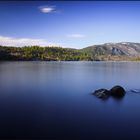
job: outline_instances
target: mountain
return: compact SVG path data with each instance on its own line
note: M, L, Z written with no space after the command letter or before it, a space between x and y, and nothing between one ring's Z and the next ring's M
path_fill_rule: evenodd
M100 45L95 45L84 48L80 51L82 51L91 55L111 55L116 56L114 55L121 56L140 56L140 43L125 42L121 42L119 43L107 43Z
M125 42L122 42L118 43L107 43L100 45L95 45L91 46L81 49L75 49L56 47L40 47L40 46L12 47L0 46L0 59L1 61L10 60L14 60L18 61L20 60L25 61L23 60L30 61L140 61L140 43Z

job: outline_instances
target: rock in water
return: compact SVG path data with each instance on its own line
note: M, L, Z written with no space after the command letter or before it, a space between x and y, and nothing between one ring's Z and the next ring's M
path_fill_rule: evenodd
M110 91L112 96L117 97L123 97L125 95L125 91L124 88L118 85L116 86L114 86Z
M124 96L126 92L124 88L118 85L116 86L115 86L109 90L105 89L102 88L102 89L95 90L93 94L97 97L100 98L105 99L109 97L110 96L112 96L118 98L122 98Z
M110 96L110 91L106 89L97 89L99 90L95 90L93 94L99 98L104 98L102 99L106 98Z

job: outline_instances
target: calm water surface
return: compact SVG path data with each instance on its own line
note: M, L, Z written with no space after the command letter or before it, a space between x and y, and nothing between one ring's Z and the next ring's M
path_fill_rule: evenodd
M119 100L112 98L107 99L109 100L102 100L91 95L91 92L99 88L105 88L109 89L115 85L122 85L128 92L132 89L136 89L140 90L140 62L0 62L0 138L13 138L22 139L20 138L28 139L32 138L45 139L110 139L140 139L140 93L135 93L127 92L126 96L123 99Z

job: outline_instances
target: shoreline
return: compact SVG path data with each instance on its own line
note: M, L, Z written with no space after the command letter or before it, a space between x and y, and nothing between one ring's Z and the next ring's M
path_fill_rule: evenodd
M74 60L67 61L59 60L61 61L49 60L51 61L45 60L0 60L0 62L140 62L140 60L136 61L128 61L130 60L126 61L122 60L124 61L111 61L113 60L109 61L102 61L104 60L98 61L85 61L87 60L83 61L72 61Z

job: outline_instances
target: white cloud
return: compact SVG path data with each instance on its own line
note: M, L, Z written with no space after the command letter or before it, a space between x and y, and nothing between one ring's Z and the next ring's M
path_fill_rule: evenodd
M86 36L82 34L68 34L67 37L72 38L84 38Z
M32 46L36 45L41 46L60 46L60 45L53 43L51 43L47 41L44 39L38 39L24 38L18 38L8 37L0 36L0 45L5 46L15 46L19 47L28 46Z
M40 9L40 11L44 13L49 13L56 12L55 6L42 6L38 8Z

